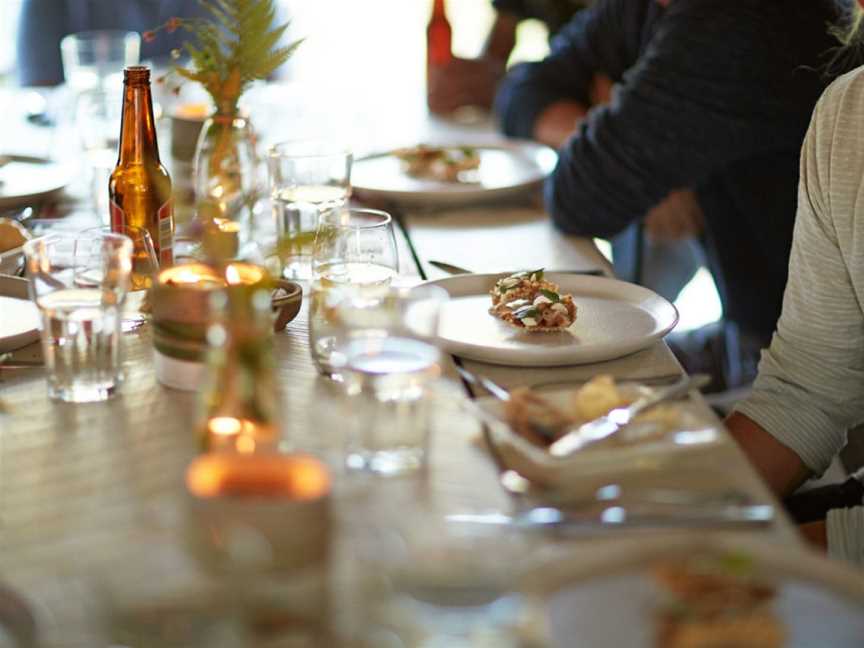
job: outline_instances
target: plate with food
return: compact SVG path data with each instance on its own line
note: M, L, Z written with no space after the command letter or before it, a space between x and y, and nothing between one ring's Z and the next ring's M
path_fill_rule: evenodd
M502 463L530 480L539 487L564 498L591 492L612 478L620 482L632 479L644 486L644 475L662 472L667 465L679 463L683 454L689 454L688 462L697 465L696 456L725 442L716 417L702 402L686 399L660 404L642 413L633 422L611 436L590 444L566 457L553 456L548 448L569 429L596 419L652 393L651 387L632 382L619 382L609 375L598 375L583 385L573 388L540 390L523 387L513 389L507 402L485 398L465 403L486 424ZM707 475L696 487L700 489L713 487Z
M678 312L671 303L647 288L609 278L561 273L546 273L542 268L509 274L481 274L459 275L431 282L444 288L450 296L441 313L439 341L446 350L455 355L488 363L517 366L563 366L600 362L625 356L648 347L673 329L678 319Z
M548 562L527 575L524 588L531 602L531 617L538 619L538 643L555 648L621 648L731 648L852 648L864 645L864 580L847 566L790 545L720 535L695 534L629 543L586 558L583 553Z
M483 202L518 193L539 183L552 172L557 161L557 154L552 148L534 142L521 140L503 140L494 144L419 144L361 157L355 161L352 171L352 184L355 189L371 197L409 205L441 205Z
M31 237L28 231L16 221L6 218L0 218L0 274L15 274L23 264L23 246Z

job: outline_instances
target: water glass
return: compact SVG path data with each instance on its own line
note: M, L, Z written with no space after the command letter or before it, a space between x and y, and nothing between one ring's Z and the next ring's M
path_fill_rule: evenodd
M122 76L124 67L138 64L140 53L140 35L134 31L114 30L94 30L67 35L61 41L60 45L65 81L76 95L86 91L112 92L119 99L122 89Z
M366 512L367 519L352 525L352 548L358 573L357 592L352 594L359 618L351 632L361 646L395 645L422 648L471 648L479 646L510 648L527 645L520 640L519 620L523 602L516 590L521 566L531 551L531 539L519 531L490 525L455 523L448 520L445 513L419 500L408 488L401 497L390 497L389 506Z
M425 464L433 404L432 385L441 375L441 355L436 343L440 308L448 298L446 291L437 286L423 285L412 288L380 288L374 292L344 292L334 306L334 351L330 361L342 378L346 393L351 400L355 429L349 432L346 448L346 465L350 468L388 475L415 471Z
M339 209L322 213L312 246L312 270L309 339L312 358L320 373L339 380L339 375L331 364L335 341L335 322L333 309L343 293L374 293L382 287L387 287L398 274L398 255L391 216L385 212L368 209Z
M268 156L268 170L272 209L277 231L277 251L283 267L283 276L290 279L310 279L312 249L320 216L344 208L351 194L350 179L352 154L344 148L330 142L319 140L299 140L280 143L271 147Z
M122 326L124 333L138 328L146 322L145 310L146 292L151 286L159 272L160 267L151 235L147 229L124 224L121 231L114 232L127 236L133 242L132 266L131 270L129 291L135 294L127 297L122 318ZM92 235L100 233L112 233L112 227L104 226L83 231L85 235Z
M115 394L120 382L120 342L122 308L128 290L132 266L133 244L128 237L118 234L98 232L90 234L71 235L55 234L32 240L24 246L31 296L42 313L41 337L47 372L49 397L70 402L85 402L105 400Z

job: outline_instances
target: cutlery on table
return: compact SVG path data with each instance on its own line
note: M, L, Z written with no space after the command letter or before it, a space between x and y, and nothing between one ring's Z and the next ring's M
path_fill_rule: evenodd
M596 419L565 430L549 447L549 452L555 457L565 457L592 444L603 440L617 433L638 415L662 403L685 396L691 391L700 389L708 384L712 378L704 374L698 374L691 376L684 376L674 384L657 390L638 399L628 406L616 408Z
M774 520L774 507L766 504L750 504L744 505L728 504L697 507L609 506L597 512L581 512L548 507L536 507L510 514L500 513L469 513L448 515L447 520L451 522L484 524L511 527L515 529L548 531L568 535L587 534L619 529L749 527L767 526Z
M436 260L429 260L428 263L437 268L452 275L469 274L474 274L471 270L445 262ZM550 270L546 272L555 272L565 274L574 274L596 276L605 276L605 272L600 269L578 269L574 270Z
M455 368L462 378L470 384L482 387L498 400L505 402L510 400L510 395L509 390L499 385L487 377L471 372L458 364L455 364Z

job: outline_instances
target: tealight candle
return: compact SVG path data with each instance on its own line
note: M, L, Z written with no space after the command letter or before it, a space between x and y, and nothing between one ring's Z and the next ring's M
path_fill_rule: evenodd
M200 498L235 497L239 496L313 502L327 497L332 483L326 466L314 457L298 454L291 455L274 453L256 454L220 454L209 453L196 458L190 465L186 474L186 483L191 494Z
M189 497L189 539L193 553L204 567L220 575L230 574L236 584L249 624L280 632L280 637L304 639L299 645L331 645L326 636L329 613L330 502L331 480L327 467L309 455L209 453L196 458L187 468L186 481Z
M173 266L161 271L151 289L152 318L156 376L160 383L176 389L187 390L197 390L203 382L204 368L203 361L206 350L206 331L210 321L210 299L213 292L231 285L263 286L269 279L265 269L253 264L236 261L222 266L213 266L202 263L192 263Z

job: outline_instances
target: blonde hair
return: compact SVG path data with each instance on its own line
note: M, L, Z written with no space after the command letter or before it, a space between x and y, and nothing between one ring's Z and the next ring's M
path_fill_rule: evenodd
M831 52L831 57L824 71L828 76L835 76L851 70L864 62L864 10L857 0L849 0L845 14L840 24L831 26L830 31L842 44Z

